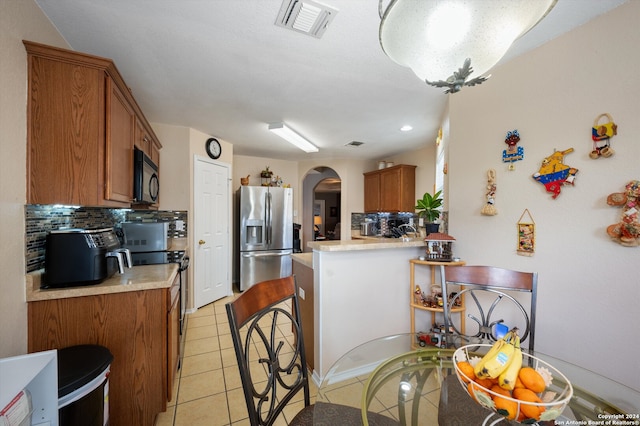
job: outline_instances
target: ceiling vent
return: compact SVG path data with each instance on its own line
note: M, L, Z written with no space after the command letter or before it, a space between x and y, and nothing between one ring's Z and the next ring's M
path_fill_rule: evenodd
M326 5L310 0L284 0L280 10L276 21L276 25L309 35L320 39L338 11Z
M356 141L355 140L346 144L345 146L351 146L358 147L364 144L364 142Z

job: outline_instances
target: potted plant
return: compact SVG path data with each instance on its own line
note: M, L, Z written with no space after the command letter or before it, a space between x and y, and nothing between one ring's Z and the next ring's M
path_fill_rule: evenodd
M424 194L422 199L418 199L415 208L418 214L418 216L424 218L425 222L424 223L427 234L438 232L440 225L434 222L440 217L440 210L438 210L442 205L443 200L441 196L442 191L438 191L432 195L428 192Z
M271 178L273 173L272 171L271 171L269 166L265 166L267 167L265 169L261 171L261 177L264 178Z

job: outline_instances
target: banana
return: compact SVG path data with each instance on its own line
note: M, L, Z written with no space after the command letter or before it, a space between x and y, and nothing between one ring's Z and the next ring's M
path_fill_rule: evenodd
M510 343L505 343L500 349L500 350L494 357L487 360L483 367L483 373L489 378L496 378L506 369L513 358L515 347Z
M498 382L499 386L504 389L510 391L514 389L517 377L520 370L522 366L523 359L520 344L520 338L516 331L514 334L514 352L511 361L506 369L499 375Z
M484 367L487 361L493 358L497 355L504 344L506 344L506 339L511 337L511 331L504 336L496 341L491 348L475 366L474 371L476 377L481 378L488 378L484 369Z
M511 330L502 338L502 342L497 351L490 350L488 354L478 363L474 369L475 376L482 378L496 378L505 370L506 370L513 358L515 350L514 342L515 342L514 336L515 330Z

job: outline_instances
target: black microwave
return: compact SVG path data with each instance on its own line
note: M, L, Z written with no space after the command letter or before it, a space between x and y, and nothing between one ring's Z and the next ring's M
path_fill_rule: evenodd
M134 147L134 183L133 187L134 199L134 203L153 204L158 201L159 187L158 166L141 150Z

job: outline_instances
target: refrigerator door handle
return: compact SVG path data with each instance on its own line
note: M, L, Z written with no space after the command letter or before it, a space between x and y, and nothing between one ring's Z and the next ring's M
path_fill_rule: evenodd
M268 191L265 195L265 202L266 234L266 242L269 247L272 243L272 202L271 195Z
M267 253L252 252L248 253L242 253L242 257L248 258L253 257L271 257L278 256L282 257L285 256L289 256L293 253L292 252L291 250L287 250L283 252L275 253L271 252Z

